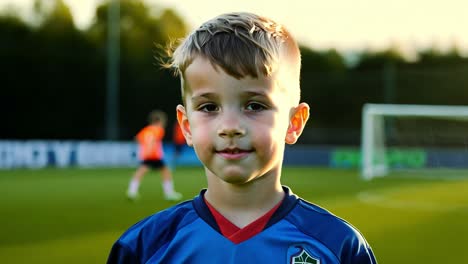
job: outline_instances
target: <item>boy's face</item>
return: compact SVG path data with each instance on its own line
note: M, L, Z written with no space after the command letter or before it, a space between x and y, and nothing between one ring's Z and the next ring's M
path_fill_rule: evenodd
M205 166L207 173L229 183L238 184L245 183L264 175L280 175L285 143L295 143L300 134L308 116L308 106L304 104L294 105L290 94L283 84L285 78L280 76L279 72L272 76L255 79L248 77L239 80L227 74L219 68L215 69L209 61L201 57L197 57L186 70L184 75L185 97L186 107L179 105L177 109L179 121L189 144L193 145L198 157Z

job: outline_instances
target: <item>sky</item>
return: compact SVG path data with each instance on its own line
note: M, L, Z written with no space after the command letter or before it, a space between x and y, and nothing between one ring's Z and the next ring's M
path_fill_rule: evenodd
M143 0L149 5L173 8L193 29L207 20L219 14L233 11L251 11L269 17L285 25L296 37L300 43L315 49L327 49L334 48L340 51L357 51L365 49L379 50L391 47L397 47L403 54L410 54L414 51L431 47L435 47L443 50L455 45L461 49L464 55L468 56L468 4L468 0L325 0L179 0ZM84 28L91 23L95 6L104 0L63 0L71 7L77 27ZM27 9L32 6L33 0L0 0L0 10L9 5L20 6Z

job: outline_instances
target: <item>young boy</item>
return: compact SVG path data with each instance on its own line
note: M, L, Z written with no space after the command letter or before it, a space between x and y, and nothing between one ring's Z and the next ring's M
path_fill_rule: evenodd
M300 102L300 52L294 39L285 28L269 19L249 13L228 13L212 19L190 34L174 52L171 65L180 74L184 105L177 105L178 121L184 133L187 143L193 147L204 166L208 186L195 198L153 215L137 223L124 233L114 245L107 263L310 263L321 264L350 263L359 264L376 263L372 250L364 238L353 226L325 210L298 197L287 186L282 186L280 180L285 144L294 144L300 136L309 116L309 105Z
M176 201L181 199L182 195L174 190L172 176L171 172L164 162L163 139L165 131L166 116L164 112L158 110L154 110L149 114L148 119L149 125L148 125L139 131L135 138L139 146L139 156L141 163L135 172L128 186L127 195L128 199L135 200L139 198L139 194L138 190L141 182L146 173L151 169L160 170L161 174L164 197L167 200Z

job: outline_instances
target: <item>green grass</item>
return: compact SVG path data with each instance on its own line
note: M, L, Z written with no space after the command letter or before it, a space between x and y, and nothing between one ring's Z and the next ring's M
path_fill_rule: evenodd
M141 188L142 198L136 204L125 200L124 194L133 169L66 169L10 170L0 171L0 258L2 263L104 263L112 244L128 227L144 217L174 204L162 200L159 175L152 173L145 178ZM359 179L357 171L314 168L288 168L284 169L283 184L290 186L296 194L329 210L352 223L363 233L373 248L379 263L413 264L418 263L468 263L468 182L467 178L449 181L435 178L427 179L411 176L385 177L366 182ZM176 187L188 199L196 195L206 184L202 168L178 168L175 174Z

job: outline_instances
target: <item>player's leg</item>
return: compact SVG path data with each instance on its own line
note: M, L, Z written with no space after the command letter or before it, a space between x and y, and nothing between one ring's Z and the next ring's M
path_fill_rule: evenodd
M182 194L179 193L174 190L174 186L173 182L172 173L170 169L165 165L160 166L162 184L165 200L172 200L174 201L182 199Z
M137 168L137 169L133 175L128 187L127 193L127 197L130 199L134 200L138 198L139 196L139 192L138 194L139 187L144 176L148 171L149 167L143 164Z

